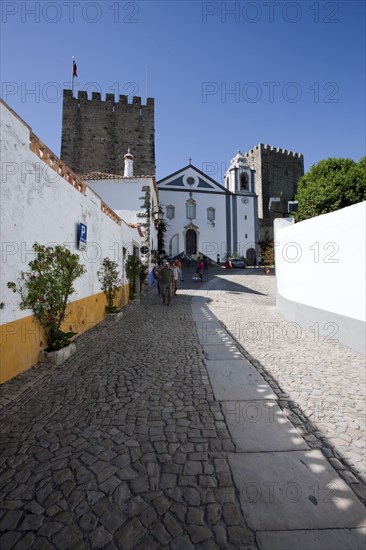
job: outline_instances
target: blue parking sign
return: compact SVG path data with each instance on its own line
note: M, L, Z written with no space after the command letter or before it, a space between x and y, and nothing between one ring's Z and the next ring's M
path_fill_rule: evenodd
M87 243L87 227L85 224L81 223L79 223L79 248L85 248Z

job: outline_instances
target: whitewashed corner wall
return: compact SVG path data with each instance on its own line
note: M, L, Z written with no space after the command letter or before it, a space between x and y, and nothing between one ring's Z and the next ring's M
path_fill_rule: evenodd
M331 339L336 340L361 353L365 353L366 315L365 297L366 253L365 239L366 231L366 201L343 209L295 224L292 219L277 219L274 224L275 238L275 251L277 290L277 304L285 318L298 323L305 328L310 328Z
M90 180L85 182L125 221L133 224L145 222L145 219L139 218L137 214L145 212L142 206L143 200L140 198L144 195L143 186L150 186L151 198L154 202L154 206L157 207L159 203L157 194L153 184L153 179L150 177L139 178L137 177L131 178L100 180ZM157 249L157 231L155 227L153 217L149 219L150 227L150 239L149 248Z
M137 231L124 222L120 226L101 210L101 198L90 188L86 186L85 195L81 193L30 150L30 129L4 105L0 103L1 115L1 231L2 250L1 263L1 301L4 305L1 314L1 325L29 315L31 311L20 311L19 306L19 296L6 288L7 281L15 281L21 271L26 270L29 262L32 258L32 244L37 241L42 244L62 244L79 254L82 262L88 271L74 283L76 291L71 300L77 300L101 292L100 284L97 277L97 272L106 256L116 260L121 267L121 255L123 246L131 253L133 245L140 247L141 239ZM79 252L77 244L77 230L79 221L86 224L88 229L88 242L86 250Z
M30 128L0 100L1 162L1 205L0 320L0 384L38 363L39 352L46 346L44 337L30 310L20 310L20 297L7 288L7 281L16 281L22 271L27 271L29 262L34 256L32 245L36 242L47 245L63 244L78 255L88 271L74 283L75 292L71 297L65 324L68 329L80 334L104 319L106 301L96 274L102 264L103 258L108 256L119 264L122 284L119 298L124 305L128 300L128 286L122 267L122 252L124 247L128 253L133 253L133 247L140 248L142 240L137 229L131 227L117 216L92 189L88 187L33 134ZM78 250L78 226L80 222L87 226L88 232L86 250Z

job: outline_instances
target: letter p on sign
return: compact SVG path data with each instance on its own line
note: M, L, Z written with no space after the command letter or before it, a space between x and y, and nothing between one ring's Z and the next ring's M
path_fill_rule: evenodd
M79 249L82 249L86 248L87 240L87 227L85 224L81 223L79 225Z

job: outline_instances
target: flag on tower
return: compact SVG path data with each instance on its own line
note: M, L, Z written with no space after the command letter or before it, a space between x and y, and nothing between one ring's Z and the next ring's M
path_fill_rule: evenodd
M73 58L73 62L72 73L73 78L76 77L77 77L77 66L75 61Z

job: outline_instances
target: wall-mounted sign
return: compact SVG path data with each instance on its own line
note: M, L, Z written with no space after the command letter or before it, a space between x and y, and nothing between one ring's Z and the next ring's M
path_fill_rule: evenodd
M84 224L79 222L78 246L80 250L81 250L86 248L87 240L87 226Z
M143 254L143 255L148 253L149 251L148 247L146 246L142 246L140 250L141 254Z

